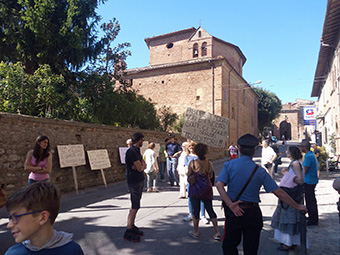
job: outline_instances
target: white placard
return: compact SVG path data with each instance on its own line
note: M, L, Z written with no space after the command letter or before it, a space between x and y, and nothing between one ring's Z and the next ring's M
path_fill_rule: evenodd
M61 168L68 167L78 166L86 164L85 157L84 147L83 144L76 144L74 145L57 145L58 152L60 165Z
M126 164L125 159L126 153L129 148L127 147L119 147L119 150L120 160L122 164Z
M143 141L142 146L140 149L141 156L142 155L144 155L144 153L148 148L149 142L147 141Z
M195 109L188 107L185 114L184 123L182 129L182 136L198 143L202 143L211 146L223 148L225 147L226 140L229 123L229 119L203 111Z
M111 163L109 158L107 149L101 149L99 150L88 150L87 152L89 159L91 170L98 170L107 168L111 167Z
M156 158L159 157L160 145L159 143L155 143L155 148L154 149L156 157Z

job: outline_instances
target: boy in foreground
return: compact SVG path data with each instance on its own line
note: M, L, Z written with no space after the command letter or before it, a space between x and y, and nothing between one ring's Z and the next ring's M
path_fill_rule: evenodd
M60 193L53 184L46 182L37 182L32 184L28 185L17 191L7 200L6 207L10 214L7 228L10 229L17 244L9 248L5 255L29 255L34 254L55 255L59 254L80 255L84 254L80 246L76 242L72 241L72 234L66 233L61 231L59 232L53 229L53 224L59 212L61 196Z

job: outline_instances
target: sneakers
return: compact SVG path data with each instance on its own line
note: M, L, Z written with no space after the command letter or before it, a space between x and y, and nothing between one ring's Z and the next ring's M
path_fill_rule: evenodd
M209 224L209 220L204 216L201 216L200 220L204 223L207 224Z
M139 236L143 236L144 234L144 232L139 229L139 228L134 225L133 224L133 228L132 229L135 234Z
M128 229L125 231L124 238L126 240L132 242L140 242L140 238L141 240L140 236L139 236L135 233L133 229Z
M193 220L193 216L190 214L188 214L184 219L183 217L183 221L189 222L189 221Z

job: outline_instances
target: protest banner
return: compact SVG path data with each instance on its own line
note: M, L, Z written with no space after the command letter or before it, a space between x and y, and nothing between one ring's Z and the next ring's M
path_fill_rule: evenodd
M75 185L77 195L78 193L78 184L76 171L75 167L77 166L84 165L86 164L85 157L84 146L81 144L77 144L75 145L57 145L58 154L59 158L60 166L61 168L68 167L72 167L73 174Z
M126 153L129 148L127 147L119 147L119 153L121 164L126 164L125 159Z
M229 119L200 110L195 109L188 107L185 114L183 126L181 135L184 137L194 141L198 143L202 143L210 146L224 148L225 146L226 140L228 133Z
M101 149L99 150L91 150L87 151L89 159L91 170L100 170L103 180L105 187L107 187L107 185L105 175L103 169L111 167L111 163L108 155L108 151L105 149Z

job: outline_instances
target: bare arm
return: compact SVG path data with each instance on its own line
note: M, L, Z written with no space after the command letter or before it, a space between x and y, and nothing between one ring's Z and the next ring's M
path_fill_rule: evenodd
M292 164L292 168L296 175L296 178L294 178L294 182L301 185L304 183L304 178L302 172L302 170L300 166L300 163L296 162Z
M146 164L144 160L138 160L134 162L133 163L134 169L138 171L139 172L143 172L146 168Z
M306 175L309 169L309 167L305 166L304 167L305 173Z
M302 211L306 211L307 213L307 209L306 206L298 204L284 191L280 188L277 189L272 192L277 196L277 197L290 206L296 209L297 210Z
M29 151L27 154L24 167L25 170L28 171L35 173L45 174L46 173L50 173L52 169L52 155L50 152L47 160L47 167L33 166L31 163L32 151Z
M239 206L238 204L242 202L241 200L235 202L231 201L231 200L225 189L224 184L223 182L217 181L216 183L216 187L222 199L225 203L235 215L236 216L242 216L244 212Z

